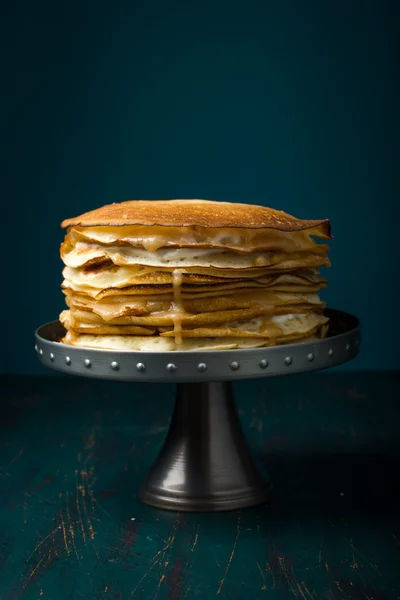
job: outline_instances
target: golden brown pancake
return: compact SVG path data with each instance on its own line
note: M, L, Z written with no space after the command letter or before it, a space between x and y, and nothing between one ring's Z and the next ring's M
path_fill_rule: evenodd
M238 337L184 338L181 344L177 345L174 339L159 336L109 335L82 334L72 331L68 331L63 342L75 346L102 349L113 349L129 351L154 352L179 351L200 351L254 348L266 347L297 342L308 342L322 339L326 333L326 329L322 328L307 336L300 335L296 336L284 336L280 338L272 339L244 337Z
M298 219L282 211L256 205L190 199L192 200L133 200L110 204L83 214L77 217L64 220L61 225L64 228L75 226L91 227L96 226L112 226L133 225L185 227L190 226L213 228L252 228L256 229L269 228L290 232L320 227L326 237L330 238L330 225L329 220L306 220Z
M185 311L191 314L249 308L260 306L268 306L273 312L283 306L304 305L310 305L310 310L323 309L325 305L316 293L281 292L261 289L237 290L235 294L201 295L184 296ZM168 314L174 299L172 295L137 296L111 296L98 300L82 294L68 293L66 297L66 303L71 309L90 311L98 315L107 322L115 318L127 316L142 316L154 314Z

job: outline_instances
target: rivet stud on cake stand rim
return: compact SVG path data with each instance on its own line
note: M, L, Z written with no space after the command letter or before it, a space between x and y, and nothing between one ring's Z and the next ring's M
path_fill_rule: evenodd
M336 310L326 310L331 320L328 337L323 340L264 348L221 351L172 352L139 352L91 349L68 346L58 342L66 332L58 321L40 327L35 334L35 351L41 363L50 368L71 374L95 378L150 382L174 382L178 384L172 421L161 452L144 480L139 495L142 501L158 508L181 511L222 511L248 507L267 501L271 488L268 476L261 473L249 452L236 410L232 388L233 381L314 371L337 365L357 356L361 337L359 320L352 315Z

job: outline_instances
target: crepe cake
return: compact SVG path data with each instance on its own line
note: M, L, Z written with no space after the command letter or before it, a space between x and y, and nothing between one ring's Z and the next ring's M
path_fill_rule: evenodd
M256 205L198 200L181 200L149 201L139 200L111 204L64 221L61 226L67 230L60 252L64 264L62 288L68 308L61 313L60 319L66 330L63 342L71 345L95 348L143 351L209 350L260 347L322 338L326 335L329 324L318 292L326 286L326 280L319 275L320 268L330 266L326 241L331 239L329 220L302 220L280 211Z

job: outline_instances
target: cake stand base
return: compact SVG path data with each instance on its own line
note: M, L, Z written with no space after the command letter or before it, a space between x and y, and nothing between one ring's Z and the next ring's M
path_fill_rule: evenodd
M220 511L238 509L262 503L268 500L271 488L268 478L261 475L249 453L236 410L231 382L210 382L178 384L174 411L169 431L162 449L142 486L139 497L145 503L159 508L183 511Z

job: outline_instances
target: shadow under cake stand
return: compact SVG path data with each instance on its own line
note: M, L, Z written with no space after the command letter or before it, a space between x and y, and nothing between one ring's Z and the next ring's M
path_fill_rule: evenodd
M360 324L355 316L336 310L326 310L330 325L328 337L322 340L263 348L236 350L144 352L92 349L70 346L58 342L66 332L58 320L38 328L36 332L36 352L43 365L62 372L94 378L149 382L177 382L177 388L174 411L168 433L160 453L142 485L139 496L143 502L159 508L181 511L218 511L245 508L267 501L271 490L269 478L261 474L249 452L236 410L232 389L233 380L278 376L318 370L344 363L357 355L360 342Z

